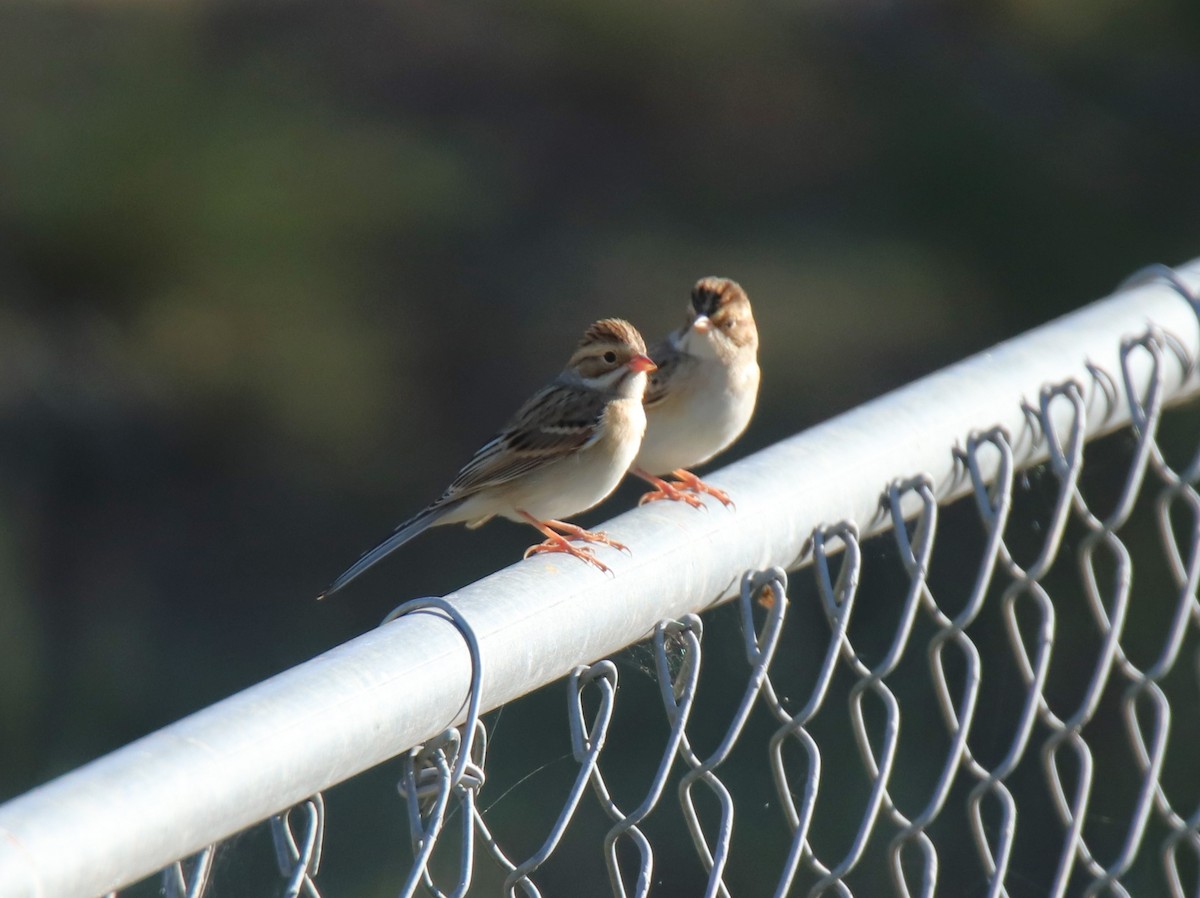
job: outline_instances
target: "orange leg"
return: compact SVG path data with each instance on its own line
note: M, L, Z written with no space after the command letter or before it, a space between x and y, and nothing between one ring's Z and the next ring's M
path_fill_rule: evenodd
M628 553L629 549L626 545L610 538L604 532L587 530L571 523L554 520L542 522L547 526L556 530L571 539L577 539L586 542L594 542L609 546Z
M662 500L683 501L695 508L705 508L703 501L697 496L681 489L675 484L650 474L644 470L635 468L631 470L635 475L653 485L655 489L643 495L639 500L638 504L643 505L650 502Z
M682 469L677 469L671 473L684 484L684 489L699 493L705 493L714 497L727 507L731 507L735 504L725 492L706 483L689 471Z
M571 544L567 537L555 532L551 527L565 528L574 537L589 541L599 542L622 549L627 548L601 534L593 533L563 522L555 521L543 522L519 508L518 513L529 523L547 537L545 542L532 546L526 550L524 557L528 558L534 554L551 553L565 553L578 558L598 568L606 573L611 573L610 568L595 557L593 550L587 547L577 547Z
M671 475L677 478L677 482L670 482L652 475L641 469L633 469L634 474L655 486L655 490L643 495L639 501L639 505L664 499L683 501L696 508L706 508L697 494L703 493L714 496L727 507L735 505L725 492L706 483L692 473L684 469L676 469Z

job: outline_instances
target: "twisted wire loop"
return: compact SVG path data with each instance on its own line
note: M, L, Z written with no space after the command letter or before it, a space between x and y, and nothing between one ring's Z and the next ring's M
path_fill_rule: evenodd
M660 696L669 727L669 732L654 776L641 803L629 813L623 812L612 798L599 765L594 769L591 782L600 805L615 824L606 834L604 841L605 857L613 893L618 898L627 898L629 894L642 898L649 893L653 868L653 851L649 841L639 826L657 806L678 753L695 700L701 660L702 625L699 616L690 613L678 621L660 621L654 632L655 665ZM633 889L629 889L617 855L618 842L624 836L638 851L639 863ZM672 674L669 645L680 645L684 661L679 670Z
M883 659L873 667L869 667L854 648L848 633L844 629L836 635L840 658L856 678L849 695L852 734L870 782L870 791L854 837L840 859L830 862L819 859L810 844L808 863L819 876L809 895L820 895L833 888L840 894L851 895L844 879L859 863L885 804L890 805L887 787L893 772L900 723L899 706L895 696L883 679L893 670L907 642L919 589L910 589L893 641ZM839 600L847 602L846 623L849 623L849 606L860 583L862 557L860 549L856 547L852 557L848 551L836 581L831 578L828 553L829 541L824 533L818 532L814 537L814 559L822 601L826 609ZM869 693L883 707L885 718L881 749L878 755L872 747L863 710L864 697ZM851 538L857 543L857 532L847 524L841 524L834 531L849 548Z
M847 631L856 596L862 561L857 527L852 522L818 529L811 540L814 568L822 609L831 628L831 634L815 683L801 709L793 714L786 711L769 679L765 685L765 704L780 723L769 740L769 753L775 786L788 824L792 830L792 838L781 876L774 893L777 898L788 895L802 860L822 876L828 876L830 869L818 860L809 845L808 835L819 791L822 756L818 742L807 727L823 706L847 638ZM804 752L807 762L800 806L796 806L794 789L782 754L788 739L794 740ZM842 562L835 577L830 568L829 547L833 542L842 545Z
M318 793L300 805L272 818L270 822L277 863L280 875L288 879L283 898L298 898L302 890L310 898L321 898L313 879L319 871L324 834L325 810L323 797ZM304 815L304 827L301 838L297 840L290 817L297 807L302 808Z
M478 642L472 627L453 605L440 597L428 597L404 603L383 619L385 624L407 614L433 610L438 612L454 625L466 643L471 659L471 674L465 723L457 727L449 727L431 741L415 747L406 755L398 791L406 801L414 862L400 893L405 898L412 896L421 885L438 898L463 898L470 887L474 863L474 822L476 818L475 798L483 785L487 743L486 729L478 717L484 665ZM435 884L428 866L443 829L451 797L457 801L460 811L461 833L458 878L452 890L445 892Z
M577 667L568 678L568 713L573 757L580 768L564 806L550 833L537 851L521 864L512 867L503 885L505 896L515 896L518 884L527 896L541 896L540 892L529 878L529 874L545 863L557 847L577 809L589 782L596 773L600 754L603 749L612 715L617 685L617 669L611 661L603 660L592 665ZM591 725L587 725L583 694L590 685L600 694L600 704ZM476 824L486 828L481 815Z
M1154 500L1155 517L1171 580L1175 587L1173 609L1160 653L1142 670L1118 649L1119 674L1129 682L1122 699L1123 722L1142 781L1124 852L1104 871L1104 886L1128 866L1131 854L1142 839L1149 814L1153 814L1169 831L1161 849L1161 861L1170 895L1181 898L1189 893L1179 868L1181 847L1191 849L1193 866L1200 862L1200 805L1185 816L1172 803L1160 779L1170 722L1170 708L1160 684L1175 670L1189 625L1200 625L1200 603L1196 597L1200 580L1200 496L1195 487L1200 478L1200 446L1190 461L1178 472L1167 462L1155 438L1163 409L1163 349L1169 349L1191 374L1198 360L1188 358L1173 337L1152 326L1142 338L1123 341L1121 357L1134 434L1147 457L1137 475L1144 479L1148 469L1161 485ZM1165 266L1149 266L1129 279L1137 284L1158 279L1167 283L1200 313L1200 299L1175 272ZM1149 355L1153 370L1147 390L1141 394L1135 389L1130 366L1138 353ZM1100 533L1116 528L1100 526ZM1172 522L1183 515L1178 528Z
M1050 467L1059 484L1052 526L1040 559L1023 570L1006 551L1003 561L1014 581L1005 599L1022 590L1037 600L1043 623L1038 649L1053 646L1053 607L1040 584L1060 547L1067 503L1085 531L1077 546L1076 560L1088 610L1101 640L1084 692L1075 706L1056 711L1042 692L1048 650L1035 663L1022 639L1011 602L1006 603L1010 639L1027 686L1038 691L1038 719L1051 733L1042 747L1042 762L1054 809L1066 832L1051 894L1065 895L1076 863L1088 881L1084 894L1128 894L1121 882L1140 850L1148 819L1156 806L1177 833L1188 829L1170 809L1160 782L1170 721L1170 708L1159 682L1174 666L1195 603L1196 559L1184 563L1171 534L1169 506L1174 496L1196 491L1166 467L1155 441L1163 406L1163 354L1173 343L1153 327L1142 336L1124 341L1121 350L1124 393L1131 407L1135 445L1118 497L1108 510L1095 510L1080 484L1084 419L1082 392L1077 383L1043 390L1040 417L1050 452ZM1117 534L1129 520L1147 474L1153 468L1165 485L1157 500L1162 541L1170 547L1176 582L1180 587L1172 620L1159 658L1144 672L1128 658L1120 642L1129 616L1133 573L1130 551ZM1084 731L1094 721L1101 698L1114 678L1126 681L1119 700L1132 761L1140 776L1132 805L1126 810L1124 838L1113 855L1105 861L1092 847L1083 829L1094 784L1094 757ZM1072 404L1068 440L1062 440L1050 419L1050 404L1061 396ZM1142 394L1129 370L1134 354L1148 354L1152 373ZM1193 526L1190 554L1195 555L1198 534ZM1178 871L1167 871L1180 895Z
M162 871L162 890L165 898L202 898L209 884L216 847L210 845L198 852L189 863L184 860L179 861Z
M729 893L722 876L728 858L733 825L734 805L730 792L714 772L726 760L740 736L767 679L767 673L779 641L786 607L786 575L782 569L774 568L767 571L746 573L742 579L739 604L746 659L749 669L746 685L741 700L720 744L707 759L702 759L693 751L685 732L681 733L679 752L689 769L682 778L678 788L679 798L689 832L702 862L709 875L704 898L719 894L727 898ZM705 835L691 792L697 782L703 783L719 802L721 814L714 842L711 846ZM755 628L754 607L757 602L768 610L761 628Z
M283 898L297 898L302 892L311 898L321 898L313 879L319 870L324 833L324 799L319 793L299 805L271 818L269 822L279 872L287 881L282 894ZM161 891L166 898L203 898L211 884L213 864L217 846L209 845L189 860L181 860L164 869L161 876ZM298 840L292 827L291 814L299 808L304 810L305 816L304 829ZM106 898L116 898L117 892L112 892Z
M1006 751L991 769L977 759L968 742L964 747L965 771L979 781L968 794L968 812L974 844L989 881L989 897L1007 893L1003 885L1008 874L1016 831L1016 800L1005 782L1024 758L1042 701L1054 638L1054 608L1046 591L1035 581L1013 576L1011 584L1002 592L1001 601L1007 634L1014 648L1024 686L1020 713ZM1011 575L1020 573L1002 539L1013 504L1014 460L1011 439L1003 429L995 428L970 435L965 453L977 511L985 529L985 548L967 604L972 607L981 603L991 587L999 567ZM1025 617L1036 615L1026 629L1034 629L1035 638L1031 652L1020 629L1018 604L1031 606ZM984 477L982 458L995 452L997 459L995 479L989 484ZM1000 815L989 824L985 819L984 800L989 799ZM994 842L988 838L989 831L996 833Z
M935 786L924 807L910 819L885 794L890 818L902 828L889 845L890 871L898 894L912 895L903 862L904 850L912 845L918 851L921 868L919 895L932 895L937 880L938 854L926 829L943 810L952 784L967 757L966 744L977 707L981 676L981 662L977 648L964 632L980 612L984 596L977 588L961 612L950 618L937 607L927 582L938 508L931 477L924 475L905 481L894 482L888 489L888 502L901 561L910 579L900 626L888 655L872 672L873 679L893 672L909 639L919 607L927 611L938 629L927 649L928 663L933 676L937 705L951 740L942 762ZM921 501L921 510L911 537L908 532L901 509L903 494L914 493ZM945 659L947 649L959 654L964 670L956 703Z

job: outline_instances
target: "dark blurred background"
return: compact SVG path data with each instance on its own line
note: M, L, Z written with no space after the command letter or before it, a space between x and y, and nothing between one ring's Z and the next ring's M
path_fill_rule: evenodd
M729 461L1101 295L1148 261L1179 262L1200 254L1200 6L1191 0L1016 0L973 3L831 0L790 3L496 2L9 2L0 6L0 745L0 798L9 797L368 629L403 598L447 592L516 559L532 534L507 523L431 531L328 604L313 599L352 560L433 496L519 402L560 368L586 323L603 315L625 315L651 336L679 325L691 283L707 273L736 277L751 294L762 335L764 382L757 418ZM629 489L583 521L596 522L628 506L638 491Z

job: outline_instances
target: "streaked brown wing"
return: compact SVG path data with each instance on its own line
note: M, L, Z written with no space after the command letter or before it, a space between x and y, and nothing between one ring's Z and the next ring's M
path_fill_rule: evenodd
M459 473L439 502L461 498L485 488L507 482L557 457L583 448L597 438L605 404L605 398L596 392L556 384L543 389L524 404L496 437L482 447Z
M677 346L672 335L652 347L648 353L658 368L649 374L647 386L644 397L644 405L649 408L659 403L666 397L672 377L678 374L686 361L686 357Z

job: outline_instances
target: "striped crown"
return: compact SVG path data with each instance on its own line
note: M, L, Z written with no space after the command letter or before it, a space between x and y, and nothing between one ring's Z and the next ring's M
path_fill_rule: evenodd
M705 277L696 282L692 290L691 301L696 314L712 318L723 308L733 303L744 302L748 303L748 298L745 292L737 282L726 278L714 277Z
M643 338L634 326L625 320L617 318L598 320L588 327L578 345L577 351L603 345L625 345L636 354L646 354L646 348Z

